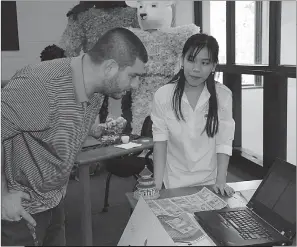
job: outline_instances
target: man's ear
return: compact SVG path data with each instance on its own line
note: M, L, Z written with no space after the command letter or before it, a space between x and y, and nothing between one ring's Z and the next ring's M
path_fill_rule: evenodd
M117 62L115 60L111 59L110 60L106 60L103 64L104 74L105 78L109 79L110 78L114 77L118 72L119 70L119 66Z

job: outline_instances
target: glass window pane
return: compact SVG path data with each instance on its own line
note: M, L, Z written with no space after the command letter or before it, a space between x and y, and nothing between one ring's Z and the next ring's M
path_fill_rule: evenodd
M292 164L296 165L296 78L289 78L288 80L288 84L287 113L287 161Z
M281 64L294 65L296 65L296 2L294 1L282 1L281 25Z
M216 38L219 44L219 63L224 64L226 63L226 1L210 1L210 34Z
M235 24L236 34L236 63L243 64L254 64L255 60L255 1L235 1L235 16L236 20Z
M242 90L242 148L250 150L258 156L261 157L263 156L263 88L247 87L243 87ZM248 76L247 74L242 76Z
M262 24L260 28L261 28L262 34L262 38L261 39L257 39L257 42L261 42L259 41L262 40L262 44L256 43L261 49L259 52L260 55L261 53L261 61L263 61L259 64L263 64L268 65L269 61L269 1L257 1L257 5L259 5L260 2L261 4L261 11L259 11L261 15L261 18L258 17L258 19L261 19ZM257 25L261 25L258 23L257 21ZM256 8L258 7L259 9L259 6L256 6ZM259 33L256 35L260 35Z

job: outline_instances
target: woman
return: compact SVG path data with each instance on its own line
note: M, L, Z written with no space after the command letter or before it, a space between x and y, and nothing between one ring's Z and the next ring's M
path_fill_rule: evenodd
M151 117L153 124L154 152L154 174L156 185L160 190L163 181L166 188L214 184L214 192L231 196L235 192L232 188L226 185L226 178L229 158L232 154L232 142L234 138L235 123L232 117L232 92L225 86L214 80L215 69L218 62L219 47L215 38L205 34L193 34L186 42L182 52L181 69L169 83L158 89L154 96Z

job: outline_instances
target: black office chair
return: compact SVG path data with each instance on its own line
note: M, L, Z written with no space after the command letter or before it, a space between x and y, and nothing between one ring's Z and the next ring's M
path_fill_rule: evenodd
M105 195L104 200L104 206L102 212L107 212L109 205L108 203L109 191L111 176L113 175L124 178L133 176L136 180L139 178L139 174L144 168L146 164L148 169L153 173L153 161L149 156L153 153L153 149L149 149L148 153L143 157L138 157L143 151L129 155L118 158L111 159L106 161L105 163L108 174L106 181ZM141 132L141 136L148 137L152 137L152 122L149 115L145 120L143 124ZM136 186L137 181L133 189L134 190Z

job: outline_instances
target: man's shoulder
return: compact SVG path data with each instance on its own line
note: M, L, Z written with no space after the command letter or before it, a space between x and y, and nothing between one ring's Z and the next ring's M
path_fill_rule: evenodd
M71 68L70 64L71 62L71 58L59 58L61 59L56 59L50 60L28 65L24 67L16 72L12 79L16 79L18 77L28 77L26 78L34 77L40 79L40 81L45 82L60 78L64 76L71 75Z

